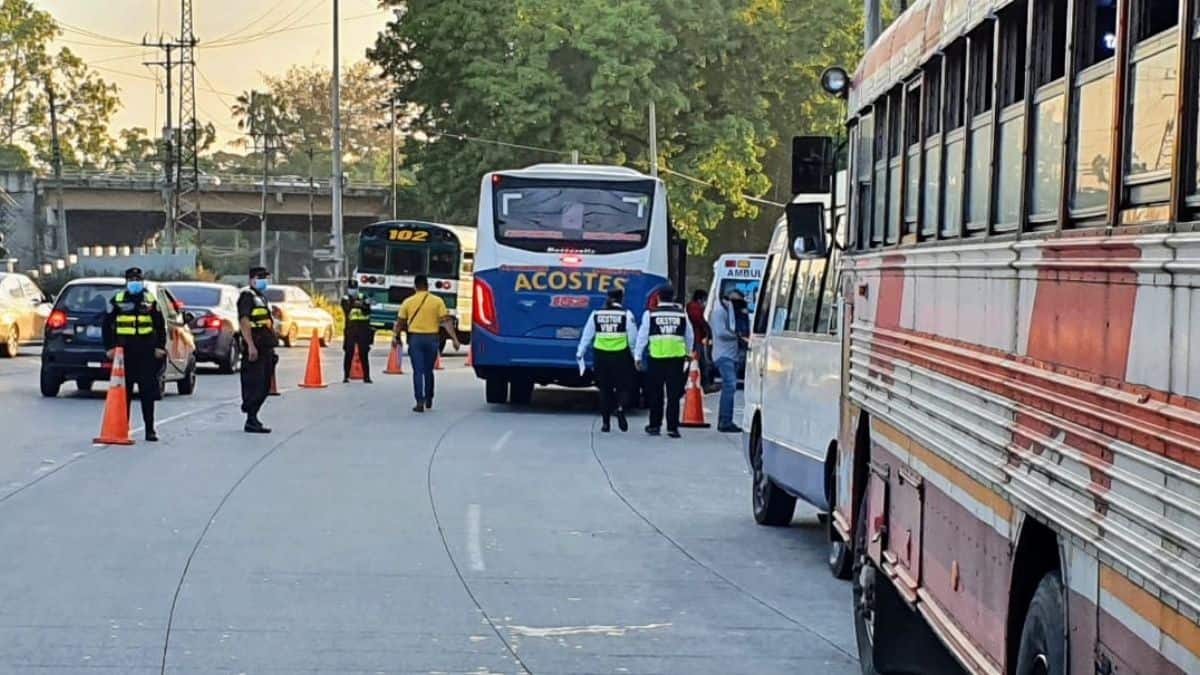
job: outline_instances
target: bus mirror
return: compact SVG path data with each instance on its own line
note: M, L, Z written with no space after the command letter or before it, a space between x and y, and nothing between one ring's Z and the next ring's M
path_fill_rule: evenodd
M833 143L831 137L821 136L798 136L793 138L792 147L792 168L791 191L793 196L800 194L830 194L833 176L831 159Z
M791 253L794 258L824 257L827 252L826 234L823 222L824 208L822 203L790 203L786 209L788 236L791 246Z

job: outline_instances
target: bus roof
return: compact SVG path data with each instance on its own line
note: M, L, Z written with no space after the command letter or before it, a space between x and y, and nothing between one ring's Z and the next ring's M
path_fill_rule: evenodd
M1002 7L1010 4L1015 0L916 0L907 10L894 20L864 55L853 76L848 98L848 112L852 116L887 91L935 54L959 37L965 35Z
M365 227L364 231L373 228L383 228L398 224L416 224L444 229L454 234L458 239L463 249L469 251L474 251L476 247L477 231L475 227L447 224L411 219L401 219L403 220L375 222Z
M507 176L537 178L580 178L592 180L630 180L634 179L657 180L652 177L630 168L610 165L543 163L520 169L491 172Z

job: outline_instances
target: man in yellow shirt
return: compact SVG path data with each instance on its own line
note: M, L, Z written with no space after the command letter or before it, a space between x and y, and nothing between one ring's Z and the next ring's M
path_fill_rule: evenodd
M399 308L394 328L395 340L398 345L403 345L402 333L407 333L409 353L413 371L414 394L416 401L413 411L420 413L432 407L434 392L434 365L440 348L439 331L444 330L448 333L457 350L460 346L447 309L442 299L428 292L428 279L426 275L417 275L414 280L415 293L404 301Z

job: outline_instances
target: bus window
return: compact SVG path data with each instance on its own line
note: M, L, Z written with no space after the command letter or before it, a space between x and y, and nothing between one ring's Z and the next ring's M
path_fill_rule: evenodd
M769 256L765 268L764 277L760 287L756 306L765 310L769 310L773 282L779 275L778 263L785 254L778 253ZM768 311L755 312L754 318L753 333L757 335L763 335L767 332L768 318ZM710 302L715 300L710 298Z
M495 224L497 241L506 245L538 252L550 252L563 246L578 247L601 253L609 253L635 250L645 246L650 228L652 184L642 182L630 184L630 189L622 190L609 186L597 187L576 183L572 184L506 178L495 187Z
M425 251L421 249L413 249L394 247L389 251L387 275L413 275L426 273L425 266Z
M792 291L794 287L797 268L797 261L788 256L782 270L782 274L773 305L773 315L770 326L771 333L776 334L786 328Z
M361 252L359 268L359 272L367 272L380 273L384 272L386 257L386 247L382 245L372 245L365 245L361 248Z
M429 256L429 275L436 277L452 277L456 276L456 251L452 250L431 250Z
M822 301L816 329L816 333L827 333L831 335L837 335L839 330L838 305L839 300L838 293L840 286L840 253L836 249L831 252L830 265L825 275Z

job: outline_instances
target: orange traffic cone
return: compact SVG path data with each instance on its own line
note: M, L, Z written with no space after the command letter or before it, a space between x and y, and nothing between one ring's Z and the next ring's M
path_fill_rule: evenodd
M688 375L688 381L685 388L683 416L679 426L691 428L706 428L711 426L704 420L703 392L698 362L693 353Z
M364 370L362 364L362 354L356 344L352 359L350 375L350 380L364 380Z
M472 359L472 355L471 346L467 345L468 347L464 365L467 367L471 367L473 364Z
M114 356L109 388L107 392L101 428L99 436L93 439L94 444L133 445L130 433L127 404L128 394L125 383L125 373L123 348L117 346Z
M435 370L443 370L444 368L442 362L440 353L436 355L434 367Z
M299 386L303 388L324 388L328 385L324 384L323 373L321 359L320 342L317 331L314 327L310 342L310 346L304 379Z
M278 389L277 382L277 378L273 372L270 383L270 388L268 394L270 396L276 396L276 397L281 395Z
M398 375L404 374L402 367L402 356L399 345L394 343L390 351L387 365L384 371L385 374Z

